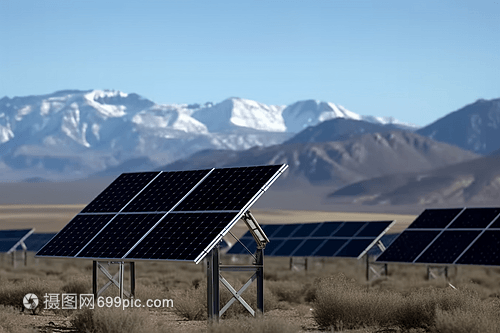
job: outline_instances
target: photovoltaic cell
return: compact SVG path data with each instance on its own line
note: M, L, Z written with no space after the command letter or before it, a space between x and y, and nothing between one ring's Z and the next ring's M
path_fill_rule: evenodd
M213 210L217 211L224 210L241 210L262 188L280 169L282 165L274 166L248 167L216 169L184 200L175 209L175 211L208 211Z
M125 258L130 259L182 260L195 260L197 257L214 239L237 215L237 213L182 213L180 214L168 214L159 223Z
M347 222L349 223L344 223L339 229L332 234L332 236L339 237L351 237L355 235L365 224L365 222Z
M430 247L422 253L422 255L415 261L421 263L437 263L448 264L453 263L472 241L479 235L480 231L453 231L445 231L437 237Z
M37 253L37 256L74 257L109 221L115 216L111 214L102 215L96 214L91 215L77 215L48 243Z
M358 257L360 253L362 253L373 241L373 239L352 239L334 256L343 257Z
M439 231L425 231L409 230L407 229L396 238L392 244L377 258L376 262L413 262L416 258L434 239L439 233Z
M326 239L307 239L297 250L293 255L297 257L308 257L313 256L313 254L321 245L325 240Z
M463 210L460 208L457 209L428 209L423 212L407 229L443 229Z
M377 237L385 231L391 225L393 221L382 221L378 222L367 222L365 226L360 231L357 235L359 237Z
M450 229L461 228L486 228L491 221L500 214L500 208L468 208L454 221L449 227Z
M76 256L80 258L122 258L132 246L136 244L144 234L152 228L165 214L118 214L107 226L103 228L95 238L87 244L83 250Z
M500 266L500 230L486 230L458 260L457 264L473 265Z
M26 244L28 251L32 251L36 252L38 251L53 238L56 234L57 233L34 233L28 237L24 242Z
M344 222L330 222L328 223L323 223L312 235L312 237L328 237L332 235Z
M329 239L312 255L315 256L322 256L331 257L335 255L340 249L343 245L344 246L348 239Z
M146 212L169 211L176 204L197 184L211 171L209 170L196 170L192 171L188 171L166 172L162 173L150 184L132 201L125 207L124 212Z
M126 173L122 174L114 181L88 205L82 210L82 213L93 213L97 212L101 213L108 212L118 212L152 180L160 173L158 172L145 172L143 173Z

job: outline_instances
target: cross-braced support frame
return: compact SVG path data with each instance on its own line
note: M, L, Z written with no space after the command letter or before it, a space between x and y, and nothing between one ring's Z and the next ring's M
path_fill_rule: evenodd
M387 263L376 263L372 261L370 261L370 256L368 252L367 251L365 255L366 257L366 278L367 282L380 278L383 276L387 276L388 274L388 268ZM380 239L376 244L381 251L385 251L386 248Z
M249 313L255 316L256 312L241 296L246 289L256 280L257 286L257 313L264 313L264 300L263 285L264 277L263 273L264 265L264 248L268 241L269 241L255 219L250 212L246 212L242 218L254 237L258 245L255 255L251 254L255 260L252 265L220 265L219 245L213 248L207 257L207 297L208 319L212 322L218 322L220 317L233 303L237 301L243 305ZM254 273L244 285L237 291L220 273L224 272L245 271L253 271ZM226 287L233 296L221 310L220 306L220 282Z
M135 294L135 262L129 262L130 284L130 291L124 290L124 282L125 262L121 261L117 262L110 262L102 263L97 261L93 261L93 277L92 281L94 298L95 296L96 300L106 289L113 285L115 285L119 290L119 295L122 300L125 296L129 298L134 298ZM99 272L100 270L109 281L105 284L99 289L98 282ZM113 275L107 270L112 265L118 265L118 271Z

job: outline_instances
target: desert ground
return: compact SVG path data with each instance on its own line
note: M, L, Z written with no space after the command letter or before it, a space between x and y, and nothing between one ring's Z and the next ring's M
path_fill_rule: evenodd
M174 307L145 309L102 308L89 311L79 310L43 309L34 313L28 310L21 311L21 300L26 293L36 293L40 298L51 293L71 293L82 294L91 293L92 262L84 260L34 258L29 252L27 267L19 263L16 268L12 267L9 257L3 255L0 265L0 332L228 332L238 330L242 332L312 332L333 331L359 333L382 332L498 332L500 308L500 269L488 267L451 267L449 280L453 289L444 278L426 281L426 266L389 265L389 276L369 282L365 280L365 260L333 258L311 260L307 272L299 263L290 271L288 258L265 258L265 313L263 318L251 319L240 304L235 303L222 318L219 325L208 325L206 318L206 276L203 265L173 262L136 262L136 299L172 299ZM84 206L79 204L57 205L18 205L0 205L0 229L36 228L36 232L57 232L72 219ZM277 210L258 208L251 211L260 224L341 221L397 220L390 233L400 232L414 220L417 215L294 210ZM246 273L227 273L226 278L237 287L241 287L250 276ZM248 258L222 255L222 263L249 263ZM250 288L242 296L255 308L255 289ZM233 234L239 237L246 231L245 225L239 222L233 229ZM230 299L228 291L221 286L221 306ZM117 288L111 287L103 296L117 297ZM107 282L101 274L100 285ZM111 266L109 272L114 273L117 269Z

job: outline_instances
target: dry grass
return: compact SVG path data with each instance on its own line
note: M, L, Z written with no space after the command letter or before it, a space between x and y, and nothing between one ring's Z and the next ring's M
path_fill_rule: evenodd
M299 332L299 327L296 326L284 320L274 318L270 318L236 317L238 318L225 320L219 324L211 325L208 329L208 333L231 333L235 332L244 333L253 333L257 332L264 333L294 333Z
M71 321L72 325L80 332L103 333L119 333L126 332L131 333L150 332L154 332L154 327L149 319L149 316L147 310L139 309L125 309L112 307L110 308L106 308L86 309L80 310L76 313Z

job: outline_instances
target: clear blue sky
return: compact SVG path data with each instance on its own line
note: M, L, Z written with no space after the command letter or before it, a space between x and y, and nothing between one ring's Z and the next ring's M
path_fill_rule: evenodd
M0 0L0 97L45 94L64 89L111 89L137 93L158 103L190 103L219 102L229 97L242 97L268 104L283 105L306 99L316 99L340 104L354 112L367 115L390 116L420 125L424 125L480 98L500 98L500 1L422 0L407 1L309 0L251 0L214 1L198 0L119 1L67 0Z

